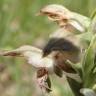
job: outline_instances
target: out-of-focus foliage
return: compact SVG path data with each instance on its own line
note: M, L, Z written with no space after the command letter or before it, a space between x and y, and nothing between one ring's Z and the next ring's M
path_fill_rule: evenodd
M53 31L56 27L53 23L53 25L48 21L45 22L46 18L45 19L42 17L36 16L36 14L42 6L46 6L45 5L54 3L61 4L65 6L73 11L77 11L77 12L85 15L86 16L90 16L90 13L93 11L94 3L92 2L96 2L95 0L78 0L80 1L74 0L75 1L71 0L48 0L44 1L44 0L41 2L41 0L8 0L0 0L0 33L0 46L1 48L8 47L16 47L23 44L32 44L33 40L34 40L38 37L48 37L48 35L47 34ZM90 11L91 9L91 12ZM51 27L52 26L54 27Z
M90 15L93 11L95 8L96 0L0 0L0 49L12 49L17 47L21 45L28 44L34 44L34 42L38 42L43 41L40 39L44 39L48 38L48 34L54 30L56 30L57 25L50 23L52 22L47 21L46 17L43 18L43 17L36 16L36 14L42 6L44 6L48 4L56 3L57 4L61 4L65 6L69 9L73 11L75 11L82 14L86 16L90 16ZM9 57L5 59L0 57L0 96L40 96L41 93L41 95L42 96L42 93L39 91L38 92L35 90L39 90L41 89L33 89L36 88L34 82L33 78L34 76L34 69L32 69L29 65L25 64L25 61L18 58L19 59L14 59L10 57ZM69 96L73 96L67 84L65 79L59 79L59 81L57 77L54 77L57 79L52 78L54 92L53 90L53 92L54 96L64 96L62 95ZM60 86L63 85L65 86ZM10 94L12 95L7 95Z

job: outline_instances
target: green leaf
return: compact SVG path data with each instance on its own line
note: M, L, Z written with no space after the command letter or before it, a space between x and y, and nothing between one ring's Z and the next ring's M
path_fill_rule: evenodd
M89 88L93 86L95 82L96 74L93 73L95 72L93 72L95 67L96 67L95 63L94 62L95 56L96 42L96 34L92 39L92 40L88 48L85 53L82 63L82 67L83 79L84 87L85 87Z
M91 17L92 21L90 27L90 29L92 33L96 33L96 8Z
M92 14L91 17L92 21L96 15L96 9L95 9Z

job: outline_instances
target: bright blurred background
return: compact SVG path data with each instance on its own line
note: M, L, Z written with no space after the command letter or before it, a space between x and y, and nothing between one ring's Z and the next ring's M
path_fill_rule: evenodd
M36 16L36 13L44 6L50 4L59 4L63 5L69 9L89 17L95 8L96 4L96 0L0 0L0 49L7 50L13 49L19 47L19 46L28 44L40 47L43 47L46 42L48 39L48 35L52 32L56 30L58 28L56 24L49 21L48 21L46 17L38 16ZM41 91L36 84L35 76L36 74L35 70L31 67L32 66L25 63L27 63L23 58L1 57L0 58L0 96L43 96ZM51 76L52 86L53 91L51 95L54 96L74 96L71 91L64 77L59 79L59 78L55 76Z

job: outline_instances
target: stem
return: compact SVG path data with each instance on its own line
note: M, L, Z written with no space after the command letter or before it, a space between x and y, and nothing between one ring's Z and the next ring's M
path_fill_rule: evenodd
M80 93L80 89L81 89L83 84L82 83L78 83L78 82L68 77L67 78L68 82L71 89L74 94L74 96L85 96Z

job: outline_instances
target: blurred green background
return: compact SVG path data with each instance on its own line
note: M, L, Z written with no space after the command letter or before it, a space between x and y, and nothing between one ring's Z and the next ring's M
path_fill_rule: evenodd
M41 8L46 5L56 3L54 4L59 4L63 5L69 9L89 17L95 8L96 4L96 0L0 0L0 49L11 49L19 47L19 46L28 44L33 45L40 47L41 47L45 44L49 34L54 31L58 28L57 25L49 21L48 21L46 17L38 16L36 16L36 13L38 13L40 9ZM0 96L42 96L42 93L40 89L38 88L37 88L35 77L35 71L30 65L26 64L26 61L22 58L15 58L15 59L11 57L0 57ZM54 96L73 96L72 92L71 91L66 82L65 78L59 79L59 78L55 76L51 76L52 86L53 91L51 95Z

